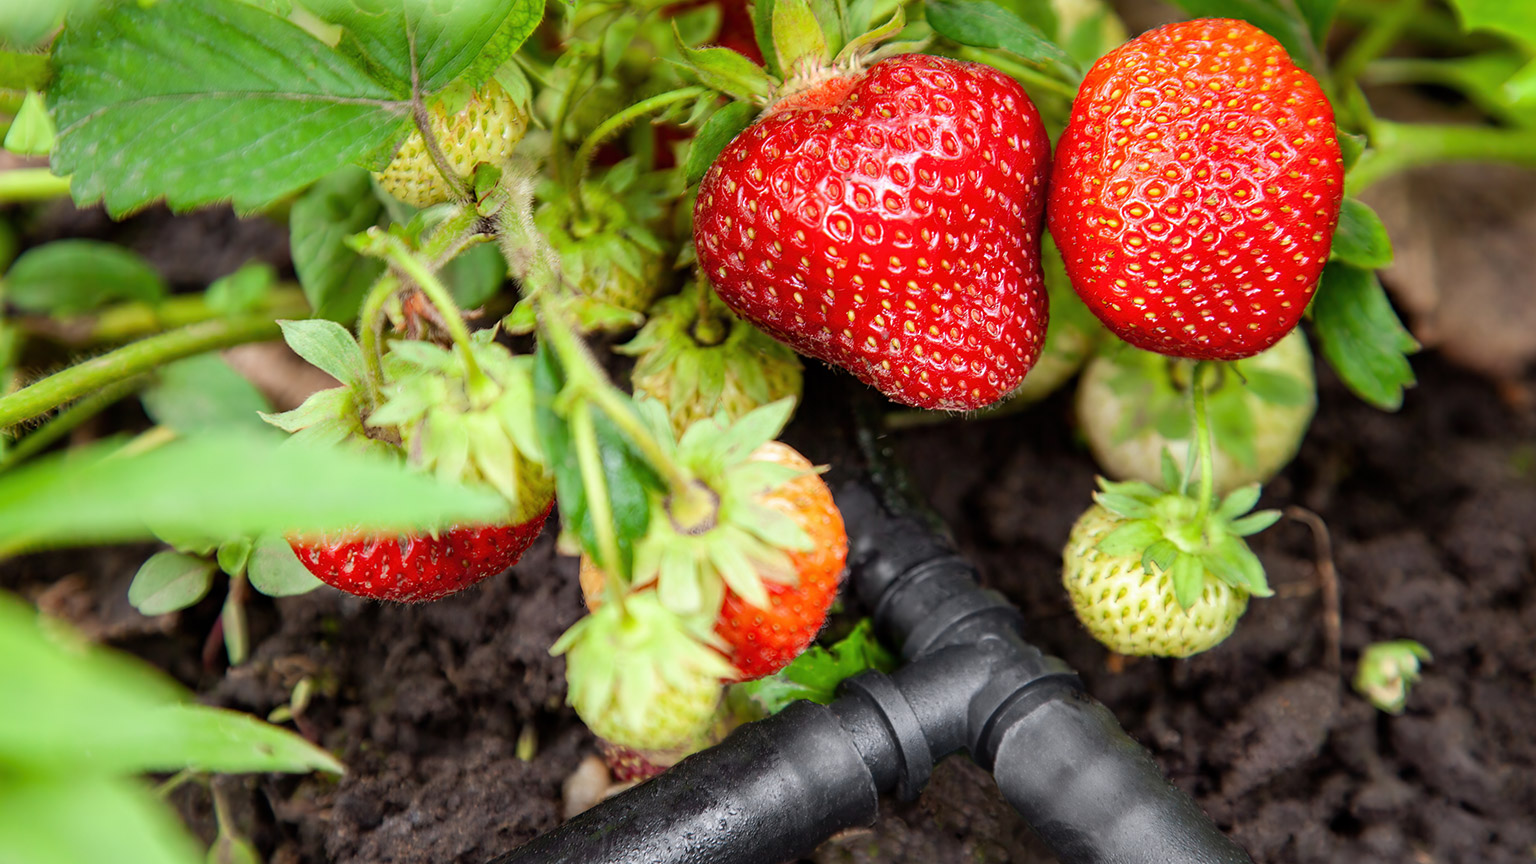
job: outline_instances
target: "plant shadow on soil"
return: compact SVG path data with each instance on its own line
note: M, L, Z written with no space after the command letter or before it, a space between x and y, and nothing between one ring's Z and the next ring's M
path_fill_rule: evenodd
M1345 669L1371 640L1415 638L1436 655L1402 717L1381 716L1326 667L1312 537L1301 524L1286 520L1255 539L1278 596L1253 603L1236 634L1220 648L1188 661L1131 660L1118 670L1077 624L1057 580L1060 547L1093 488L1094 465L1073 437L1065 395L1014 417L910 431L897 437L897 450L986 581L1024 608L1031 640L1069 661L1135 737L1151 748L1166 772L1261 862L1529 862L1536 839L1536 742L1528 733L1536 707L1536 585L1530 529L1536 522L1536 424L1529 412L1506 408L1492 385L1427 355L1416 361L1422 383L1397 416L1361 405L1325 372L1319 414L1299 458L1268 490L1266 505L1301 504L1321 514L1331 529L1342 597ZM238 669L201 662L203 639L218 614L219 593L181 616L143 620L125 604L126 583L150 546L31 555L0 568L0 584L163 666L215 703L266 716L306 674L319 685L300 727L343 758L350 770L341 780L266 776L224 781L240 821L272 862L481 862L559 824L562 782L595 747L563 700L563 663L546 649L581 611L573 559L557 557L549 531L516 568L458 596L426 606L382 606L325 589L303 597L252 601L253 657ZM942 763L924 797L909 806L887 802L874 829L850 832L817 850L815 862L1051 861L981 770L959 756ZM206 841L214 832L206 792L192 785L177 792L176 802ZM812 408L790 429L789 440L816 456L828 422ZM836 381L816 371L807 406L836 404ZM517 757L519 735L539 742L531 761Z

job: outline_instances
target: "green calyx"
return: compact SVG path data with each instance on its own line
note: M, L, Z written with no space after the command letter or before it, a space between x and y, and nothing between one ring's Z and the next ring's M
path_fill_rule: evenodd
M566 631L550 649L552 655L566 655L568 701L593 731L605 739L640 749L666 749L686 744L711 722L721 691L721 682L737 674L721 652L725 644L712 632L713 616L686 618L665 607L651 591L628 595L621 603L605 603Z
M765 580L792 585L799 580L788 553L810 549L810 538L790 516L763 503L760 498L802 475L804 471L751 456L777 435L793 410L793 399L783 399L752 411L733 423L722 416L692 424L675 444L667 410L653 399L641 399L641 413L674 459L694 476L702 493L688 498L677 493L653 496L649 530L636 549L634 585L656 584L656 594L663 605L679 614L716 613L727 588L760 609L769 604Z
M1164 492L1143 481L1113 482L1099 477L1100 491L1093 496L1098 504L1126 521L1099 542L1097 549L1109 556L1138 556L1146 574L1169 573L1179 605L1187 610L1199 599L1207 573L1226 584L1259 597L1273 596L1262 566L1244 539L1274 524L1281 515L1275 510L1251 512L1260 495L1259 485L1246 486L1231 492L1198 523L1199 503L1183 492ZM1165 484L1174 489L1181 486L1175 464L1164 455Z
M469 337L473 366L466 360L464 347L444 348L428 342L402 340L391 342L385 360L384 402L367 420L369 427L398 429L402 445L414 463L448 481L479 483L498 490L513 506L513 522L522 522L538 514L548 504L553 488L534 426L534 395L531 357L515 355L494 340L494 330L482 330Z
M766 404L787 398L797 403L802 391L802 367L794 352L733 314L706 285L694 280L679 294L661 299L652 306L647 323L631 341L615 350L638 358L631 377L635 394L649 396L666 406L674 433L680 436L696 422L719 415L733 421Z
M578 209L565 188L549 182L538 190L539 205L533 221L560 258L562 281L578 295L600 304L635 313L643 312L664 286L670 250L668 241L660 232L667 214L659 202L669 200L661 185L666 179L657 173L642 173L637 159L629 159L580 187L581 205Z
M1421 663L1432 660L1432 654L1421 644L1412 640L1398 640L1370 644L1361 655L1352 686L1378 709L1391 714L1401 714L1405 708L1410 688L1421 678Z
M305 443L398 457L399 451L389 431L370 429L365 421L374 407L372 394L367 382L363 353L355 338L341 325L322 319L279 321L287 345L299 356L336 379L342 386L316 391L298 407L283 413L260 413L264 421L291 434L294 439Z

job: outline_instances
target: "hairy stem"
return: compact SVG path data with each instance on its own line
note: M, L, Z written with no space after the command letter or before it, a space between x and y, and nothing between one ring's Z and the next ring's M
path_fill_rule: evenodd
M70 367L0 399L0 430L47 412L107 385L130 378L170 362L209 351L246 343L277 338L281 332L274 320L266 316L250 316L203 322L138 341Z
M14 447L0 456L0 470L4 470L36 455L105 409L144 386L149 380L147 376L138 376L113 383L79 400L16 443Z
M597 541L598 567L612 579L616 579L621 570L621 560L606 479L602 472L602 460L590 404L578 403L572 407L569 420L584 490L586 494L588 513Z
M19 329L31 335L41 336L73 346L120 343L205 321L221 318L226 314L208 305L205 292L173 296L154 303L135 301L108 306L93 314L64 319L41 316L21 316L11 320ZM302 317L308 314L308 304L301 290L294 285L272 290L250 314L263 314L275 318Z

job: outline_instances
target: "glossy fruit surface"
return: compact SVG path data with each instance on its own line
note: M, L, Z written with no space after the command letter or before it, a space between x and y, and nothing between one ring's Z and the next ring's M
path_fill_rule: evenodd
M879 62L861 73L832 79L778 103L723 151L701 183L695 210L695 242L701 267L725 302L749 321L802 353L840 366L897 401L925 408L974 409L993 403L1017 387L1041 351L1048 308L1041 274L1040 239L1050 142L1033 105L1018 83L989 67L925 55L903 55Z
M1096 547L1124 521L1098 504L1093 506L1074 525L1063 553L1063 579L1079 621L1100 642L1118 654L1187 657L1214 647L1230 635L1248 604L1249 594L1206 573L1197 599L1187 610L1178 603L1170 573L1156 568L1151 575L1144 570L1141 555L1110 555Z
M301 563L321 581L352 594L373 599L401 602L424 602L439 599L466 588L515 564L540 532L552 507L551 501L536 518L514 525L456 527L433 535L412 534L400 536L292 539L290 543Z
M1085 78L1059 145L1050 192L1049 222L1075 289L1111 331L1141 349L1192 359L1232 360L1254 355L1283 338L1299 322L1329 255L1343 193L1343 169L1332 109L1315 78L1295 66L1278 42L1254 26L1235 20L1204 19L1165 26L1135 39L1101 58Z

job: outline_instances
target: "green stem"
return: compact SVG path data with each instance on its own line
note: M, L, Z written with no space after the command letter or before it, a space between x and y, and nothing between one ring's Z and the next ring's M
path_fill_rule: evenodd
M144 375L109 384L98 391L82 398L16 443L14 447L0 455L0 470L4 470L36 455L103 410L142 387L149 380Z
M74 346L108 343L122 343L168 330L223 317L225 313L209 306L205 293L172 296L156 303L130 302L109 306L94 314L61 320L42 316L14 318L14 323L27 334L42 336ZM251 314L261 314L276 318L308 316L308 303L298 287L284 287L273 290Z
M386 270L369 290L365 296L359 312L359 344L364 357L371 403L374 407L383 403L382 390L385 381L382 360L382 332L385 322L384 310L389 300L399 288L399 282L393 273Z
M584 490L586 494L588 514L597 540L598 566L611 579L616 579L621 570L621 561L606 480L601 469L602 461L590 404L579 402L571 408L569 421Z
M1194 522L1197 529L1202 531L1214 499L1214 456L1213 437L1208 415L1205 373L1212 366L1208 360L1195 363L1191 377L1190 390L1195 422L1196 441L1198 449L1199 479L1198 507Z
M274 339L280 335L279 326L265 315L203 322L138 341L70 367L0 399L0 430L47 412L107 385L133 377L170 362L209 351L244 343Z
M1399 0L1383 14L1372 19L1362 34L1352 42L1334 68L1333 78L1338 88L1351 87L1369 63L1383 54L1401 37L1408 22L1416 16L1423 5L1423 0Z
M70 178L56 176L48 168L29 168L0 171L0 204L42 201L68 196L70 189Z
M597 148L603 141L638 119L682 101L696 98L710 92L706 87L690 86L659 94L632 105L609 118L587 135L577 152L574 165L574 180L579 183L586 176L590 163Z
M414 282L436 309L449 333L451 339L462 355L470 382L481 382L485 377L474 357L470 337L470 332L451 294L436 274L397 237L377 231L376 236L381 240L386 259Z
M1497 161L1536 168L1536 129L1506 129L1489 126L1434 124L1405 124L1378 119L1373 130L1372 147L1365 152L1346 178L1346 193L1355 195L1390 175L1413 168L1436 163L1458 161Z

